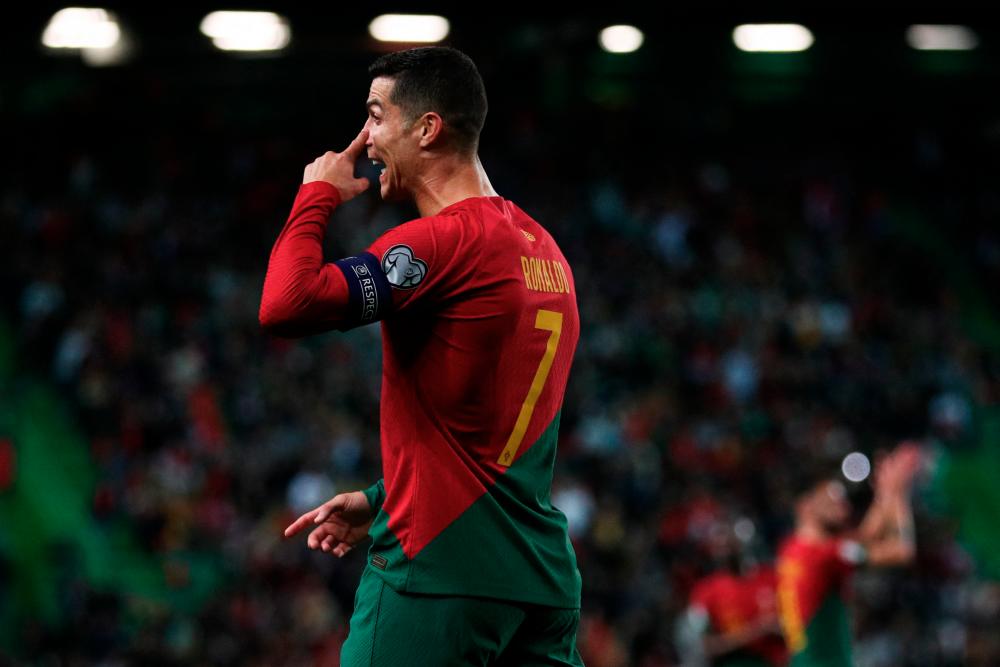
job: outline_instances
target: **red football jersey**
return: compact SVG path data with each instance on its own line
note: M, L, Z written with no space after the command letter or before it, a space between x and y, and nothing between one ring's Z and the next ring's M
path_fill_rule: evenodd
M776 578L774 568L761 566L742 576L726 571L714 573L700 580L691 591L690 605L704 611L714 632L726 634L742 631L748 626L769 618L776 618ZM757 656L774 665L783 665L788 661L783 639L777 633L756 639L748 644L740 651L747 655Z
M380 414L384 484L368 490L370 500L381 507L372 528L371 563L396 590L489 596L569 607L579 606L580 579L564 516L549 500L561 405L580 331L573 274L551 234L516 205L500 196L467 198L387 231L356 256L324 264L321 245L328 217L340 200L336 188L320 181L302 185L292 212L272 251L260 311L261 324L278 335L295 336L381 321L383 361Z

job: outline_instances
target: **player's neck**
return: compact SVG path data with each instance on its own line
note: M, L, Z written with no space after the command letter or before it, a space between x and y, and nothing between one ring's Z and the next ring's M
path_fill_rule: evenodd
M809 542L823 542L832 538L830 532L825 529L822 524L816 521L800 520L795 531L795 535L800 539Z
M421 217L436 215L441 209L470 197L499 196L493 188L477 155L471 159L447 158L434 161L425 174L420 178L413 194L415 203Z

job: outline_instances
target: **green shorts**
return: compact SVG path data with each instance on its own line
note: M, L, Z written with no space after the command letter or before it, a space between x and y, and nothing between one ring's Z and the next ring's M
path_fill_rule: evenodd
M575 645L581 610L549 607L531 604L475 597L397 593L368 565L364 571L357 592L348 635L341 652L341 667L423 666L440 667L451 665L529 666L534 665L584 665Z

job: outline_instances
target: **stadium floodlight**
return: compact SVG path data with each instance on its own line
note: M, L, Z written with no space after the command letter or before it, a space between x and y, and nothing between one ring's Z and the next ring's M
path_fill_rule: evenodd
M949 50L953 51L972 50L978 46L978 37L972 30L965 26L959 25L936 25L918 24L907 27L906 39L910 47L919 50Z
M738 26L733 30L732 37L735 44L740 50L748 52L799 52L807 49L814 43L814 38L811 32L805 26L798 24L744 24Z
M87 65L93 67L105 67L121 65L131 59L135 50L135 46L127 31L123 30L119 39L114 45L104 48L95 48L91 47L80 49L81 60Z
M368 27L370 35L376 40L386 42L427 43L438 42L444 39L450 33L450 22L445 18L438 15L410 14L383 14L372 20Z
M846 455L842 461L841 470L845 478L850 481L856 483L865 480L871 472L871 464L869 458L863 453L855 451Z
M644 34L636 26L620 24L607 27L600 31L599 42L604 51L614 53L630 53L639 49L644 41Z
M287 46L291 37L291 30L286 18L273 12L261 11L213 11L205 16L200 25L201 32L212 39L213 44L220 50L257 52L281 50Z
M118 23L114 15L103 8L67 7L58 11L52 16L43 32L42 41L44 46L54 49L109 49L117 45L121 32Z

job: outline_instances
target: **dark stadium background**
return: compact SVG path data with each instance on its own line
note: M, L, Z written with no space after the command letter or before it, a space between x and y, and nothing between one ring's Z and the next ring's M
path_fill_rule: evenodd
M490 106L479 154L495 188L553 232L576 274L582 333L562 415L555 495L570 516L585 589L579 646L588 665L676 665L674 625L691 584L706 569L705 542L713 527L748 519L747 557L768 561L789 526L789 487L798 470L916 438L935 454L915 497L919 557L910 569L859 574L854 584L855 654L862 665L1000 665L1000 490L994 480L1000 467L1000 172L1000 31L980 13L955 7L866 18L858 9L806 14L774 8L731 10L719 6L692 17L673 9L534 16L498 6L491 14L436 9L452 21L448 44L469 53L485 78ZM45 51L38 38L58 4L20 8L4 21L0 89L3 177L0 187L0 664L334 665L362 565L359 553L338 560L280 535L303 501L368 484L378 477L378 327L293 341L263 335L256 318L267 255L291 205L304 165L326 150L342 150L363 124L368 64L385 49L366 36L366 23L385 8L243 5L282 12L292 25L292 44L279 56L243 57L216 51L196 27L210 5L111 4L139 49L126 65L98 69ZM325 249L330 260L351 254L416 210L383 204L371 190L335 213ZM800 54L741 54L729 38L736 23L802 21L817 39ZM931 53L909 49L902 33L911 22L968 24L980 37L975 51ZM609 23L635 23L646 35L635 54L604 54L595 37Z

